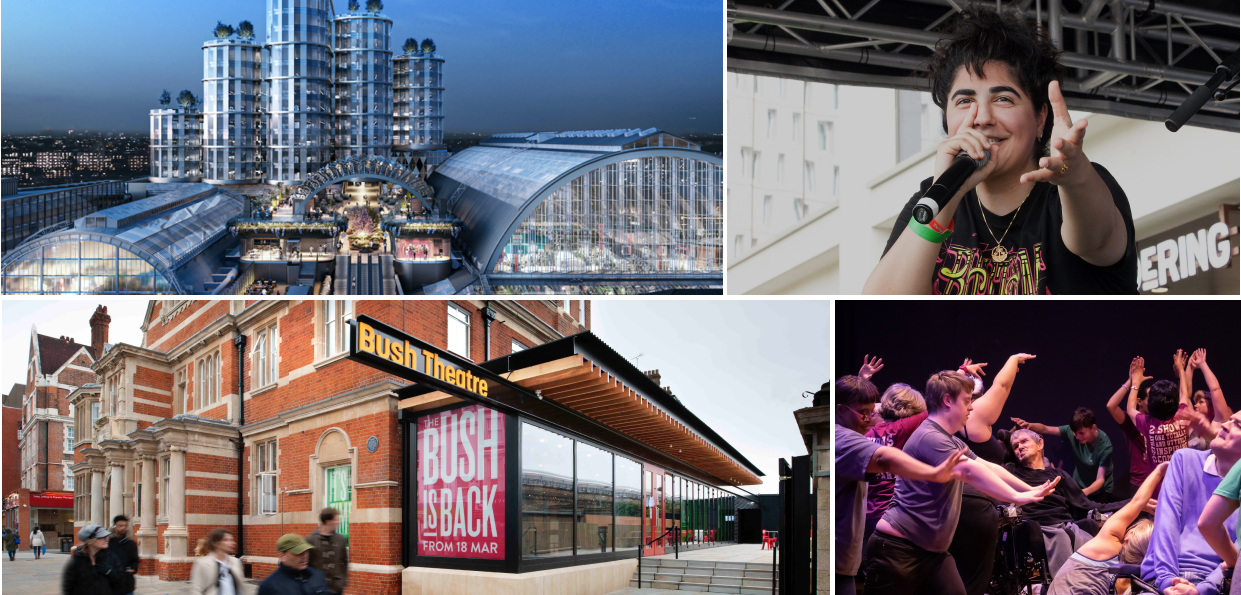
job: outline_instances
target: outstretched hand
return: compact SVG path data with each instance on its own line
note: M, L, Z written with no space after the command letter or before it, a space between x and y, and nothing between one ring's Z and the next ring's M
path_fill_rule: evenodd
M1143 381L1153 379L1153 377L1144 376L1144 359L1140 356L1133 358L1129 370L1130 386L1140 386Z
M1045 483L1040 486L1029 491L1019 493L1018 498L1012 503L1017 504L1027 504L1041 501L1047 495L1053 491L1060 480L1060 476L1059 476Z
M1173 355L1174 371L1178 376L1183 373L1188 362L1188 358L1186 353L1182 349L1178 349Z
M1206 365L1206 349L1200 348L1194 352L1189 361L1189 366L1195 368L1201 368Z
M1050 156L1040 158L1039 165L1041 169L1023 174L1020 179L1020 183L1047 182L1057 185L1074 183L1082 179L1085 174L1089 173L1092 166L1082 150L1087 120L1080 120L1075 124L1071 119L1058 81L1051 81L1048 86L1048 97L1053 125L1050 138Z
M963 448L954 452L938 466L936 466L930 480L939 483L944 483L952 479L954 468L959 464L967 459L966 454L968 450Z
M1025 430L1029 430L1029 422L1019 418L1011 417L1010 419L1012 420L1018 429Z
M973 363L970 358L965 358L964 362L961 367L965 369L970 374L978 378L986 375L983 367L987 366L987 363Z
M1035 355L1024 353L1019 353L1011 356L1012 359L1016 359L1018 364L1022 364L1029 360L1038 357Z
M878 357L870 358L868 354L864 355L863 364L858 373L858 376L865 379L870 379L872 376L883 368L883 359Z

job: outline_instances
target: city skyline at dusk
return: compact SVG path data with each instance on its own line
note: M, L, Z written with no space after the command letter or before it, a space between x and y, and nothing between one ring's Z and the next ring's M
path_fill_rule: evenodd
M445 128L450 132L593 129L633 126L712 134L722 132L722 108L718 98L722 58L718 50L719 6L706 2L671 3L654 0L602 6L578 6L568 2L436 4L421 1L389 0L382 11L393 19L392 46L397 53L406 38L433 38L445 60ZM149 128L148 111L158 107L161 90L202 92L202 45L218 21L234 25L246 19L255 24L257 42L263 43L266 3L262 0L228 0L207 5L178 5L174 15L166 3L128 2L124 9L72 0L54 9L32 3L6 7L2 24L4 135L76 130L142 132ZM335 7L338 14L348 11L343 0Z

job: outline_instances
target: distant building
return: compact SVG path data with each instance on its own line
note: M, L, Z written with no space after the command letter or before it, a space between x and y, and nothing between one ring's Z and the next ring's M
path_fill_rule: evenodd
M12 453L19 453L18 438L21 429L23 400L26 388L26 384L14 384L10 391L3 398L3 428L0 432L0 450L10 455L3 457L2 486L0 484L0 496L5 496L19 489L22 475L20 458Z

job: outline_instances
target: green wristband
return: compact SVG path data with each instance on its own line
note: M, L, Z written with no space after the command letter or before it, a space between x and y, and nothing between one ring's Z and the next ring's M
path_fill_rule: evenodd
M939 244L943 243L952 233L952 229L940 234L929 227L916 221L915 219L911 218L907 227L913 231L922 238L932 243Z

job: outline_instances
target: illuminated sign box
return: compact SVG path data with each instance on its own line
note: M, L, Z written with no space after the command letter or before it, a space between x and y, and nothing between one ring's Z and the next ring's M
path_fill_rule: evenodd
M1237 295L1241 289L1241 283L1235 263L1238 251L1237 206L1223 205L1219 212L1173 228L1137 242L1138 258L1137 284L1141 292L1195 295Z
M418 555L497 559L505 558L505 416L497 411L476 405L424 416L417 421L418 481L417 540Z

